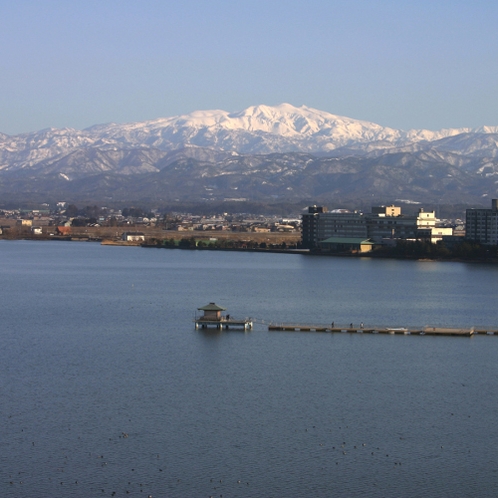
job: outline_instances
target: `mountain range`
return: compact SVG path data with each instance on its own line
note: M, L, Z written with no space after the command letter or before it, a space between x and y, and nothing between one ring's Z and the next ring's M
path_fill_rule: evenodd
M334 115L304 106L280 105L274 107L259 105L234 113L219 110L194 112L187 115L134 123L96 125L83 130L53 128L12 136L0 133L0 194L4 199L37 200L75 200L100 202L125 201L161 203L222 200L334 202L357 200L376 202L443 203L488 203L485 198L498 197L498 127L402 131L372 123Z

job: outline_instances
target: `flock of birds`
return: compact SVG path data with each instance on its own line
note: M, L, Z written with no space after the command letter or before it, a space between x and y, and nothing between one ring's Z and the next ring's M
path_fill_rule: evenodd
M370 442L347 442L347 434L354 432L348 426L344 426L324 432L315 426L311 426L307 428L295 429L296 437L302 446L303 441L309 441L304 446L313 452L313 448L319 448L327 451L327 458L321 457L322 462L328 466L328 472L333 465L340 465L342 457L347 462L351 462L351 454L356 461L372 457L387 459L391 465L395 467L402 466L403 461ZM150 480L150 476L145 477L143 471L137 472L135 468L131 468L131 472L139 478L120 484L119 489L99 488L92 487L92 492L98 492L103 496L117 496L134 495L153 498L152 494L143 494L151 491L154 485L140 480L145 479ZM223 492L227 496L233 494L234 486L251 486L248 480L223 478L207 477L211 494L206 494L206 498L223 498ZM185 490L184 485L189 483L169 476L166 484L168 496L176 488L180 497ZM60 486L74 485L88 486L88 482L73 480L60 481L56 483L55 479L49 478L53 484ZM107 468L108 462L102 454L94 454L93 457L99 460L99 466ZM24 483L19 472L18 480L14 480L10 474L10 486L23 485ZM155 466L158 473L167 470L159 463L161 456L157 453L155 457L159 464ZM331 442L331 433L337 441L337 433L344 437L340 442ZM126 432L121 432L117 439L128 439L130 435ZM64 467L67 463L68 456L65 455L66 463L57 469L60 472L64 472ZM391 441L389 446L396 454L397 452ZM395 438L404 441L404 437L397 434ZM30 445L35 446L34 440ZM238 495L245 495L242 491ZM439 449L444 449L442 444Z

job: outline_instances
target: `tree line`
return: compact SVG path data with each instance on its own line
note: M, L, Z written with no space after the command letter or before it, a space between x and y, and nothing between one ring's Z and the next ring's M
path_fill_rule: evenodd
M434 244L429 241L416 241L398 240L396 246L392 247L382 247L374 251L374 255L422 259L454 259L471 260L494 259L498 258L498 245L484 245L468 240L448 245L441 241Z
M200 240L193 237L189 237L176 240L172 238L166 239L152 239L151 244L159 247L170 248L193 249L237 249L241 250L246 249L258 250L279 249L293 249L297 248L297 244L291 244L284 242L277 244L271 244L264 242L260 242L248 240L247 241L228 239L204 240Z

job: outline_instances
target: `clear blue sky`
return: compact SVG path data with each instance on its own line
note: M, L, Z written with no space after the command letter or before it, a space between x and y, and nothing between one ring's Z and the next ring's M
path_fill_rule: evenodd
M498 125L498 2L494 0L309 0L305 1L281 0L0 0L0 132L12 134L50 127L83 128L97 123L138 121L187 113L199 109L222 109L233 112L255 104L275 105L284 102L313 107L333 113L403 129Z

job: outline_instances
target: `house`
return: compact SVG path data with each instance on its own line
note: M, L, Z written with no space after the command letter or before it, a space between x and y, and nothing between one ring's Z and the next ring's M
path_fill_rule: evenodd
M435 244L439 241L441 241L446 237L451 237L453 234L453 228L451 227L432 227L430 236L431 238L431 243Z
M142 232L124 232L122 236L122 240L128 242L136 242L145 241L145 234Z
M32 220L30 219L18 219L16 223L16 225L26 227L31 227L32 225Z
M67 236L71 235L71 227L69 226L57 226L56 231L56 235L63 236Z

